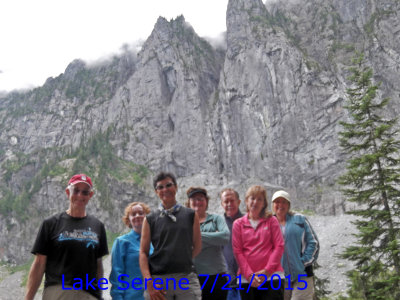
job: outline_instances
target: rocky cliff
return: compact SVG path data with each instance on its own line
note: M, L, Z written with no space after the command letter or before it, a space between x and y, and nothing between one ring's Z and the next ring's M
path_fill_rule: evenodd
M27 258L38 227L43 218L67 207L64 191L66 181L73 172L87 172L95 178L96 194L88 209L105 221L108 231L119 232L123 226L119 221L123 207L133 199L156 203L151 186L151 177L156 171L167 170L176 173L179 178L180 196L189 185L204 185L215 195L223 186L231 185L243 193L250 183L262 183L270 189L285 188L293 195L295 208L312 209L322 214L340 214L346 207L334 181L343 168L344 161L337 143L338 121L346 117L342 107L345 96L347 67L355 49L364 52L375 72L375 79L382 82L381 95L392 98L389 114L396 115L399 111L400 22L398 16L400 1L318 0L268 1L264 4L261 0L230 0L227 9L226 48L218 49L200 37L182 16L170 21L159 17L151 34L138 53L127 50L123 54L91 66L80 60L73 61L60 76L48 79L43 86L26 92L14 92L0 98L0 246L0 260L19 263ZM211 204L211 210L218 210L218 200Z

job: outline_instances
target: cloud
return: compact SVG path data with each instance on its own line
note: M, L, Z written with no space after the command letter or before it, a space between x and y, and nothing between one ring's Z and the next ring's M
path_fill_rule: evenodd
M201 1L191 0L163 0L143 1L119 0L115 3L108 0L56 0L19 0L17 1L0 1L0 11L8 12L0 18L0 28L10 28L2 33L2 42L0 61L2 71L0 78L0 90L11 90L17 88L42 85L49 76L55 77L62 73L71 61L78 59L91 63L103 59L124 53L123 49L117 50L123 43L128 42L128 50L136 53L140 51L141 43L132 45L132 41L148 38L158 17L162 16L168 19L175 18L180 15L184 15L199 36L214 35L226 30L225 16L228 0L205 0ZM29 44L29 52L25 46Z
M218 36L212 37L203 37L206 41L210 43L213 48L219 50L219 49L224 50L226 50L227 46L226 37L226 32L221 32Z
M144 42L144 40L138 40L132 43L124 43L117 51L113 51L95 59L83 59L84 62L90 67L95 67L108 64L114 57L129 56L130 58L131 59L136 60L137 54L141 49Z

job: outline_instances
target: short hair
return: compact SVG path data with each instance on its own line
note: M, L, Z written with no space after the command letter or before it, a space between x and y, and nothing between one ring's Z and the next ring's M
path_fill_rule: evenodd
M150 209L149 206L142 202L133 202L129 204L128 204L125 209L124 211L124 215L122 218L123 223L130 228L132 227L129 219L129 215L131 211L132 207L137 206L135 205L140 205L143 209L146 215L150 213Z
M154 178L153 182L153 186L155 190L158 182L163 180L167 178L170 178L173 182L176 187L177 183L177 182L174 174L167 172L161 172Z
M207 204L206 209L208 208L209 199L210 199L209 197L206 189L201 187L190 187L186 192L187 196L194 190L199 190L199 192L203 194L205 196ZM185 206L190 208L190 200L189 196L186 202L185 201Z
M265 188L259 185L253 185L246 191L245 198L246 203L247 201L247 199L252 196L260 195L261 194L264 199L264 206L260 213L260 217L268 217L272 216L272 213L267 210L268 204L267 196L267 192ZM246 204L246 210L248 211L247 203Z
M220 192L219 196L221 200L222 196L222 194L225 192L229 191L233 192L238 200L240 200L240 197L238 192L232 188L225 188Z

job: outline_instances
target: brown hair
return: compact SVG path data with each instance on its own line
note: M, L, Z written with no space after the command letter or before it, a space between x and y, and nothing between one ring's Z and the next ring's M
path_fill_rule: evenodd
M190 200L189 195L192 191L196 190L200 193L201 193L205 196L207 204L206 209L208 208L209 198L208 194L206 189L201 187L190 187L186 192L186 193L188 197L187 201L185 202L185 206L189 208L190 208Z
M247 190L245 195L246 209L248 211L247 203L247 199L252 196L254 196L261 195L264 199L264 206L260 213L260 217L264 217L268 218L268 217L272 216L272 213L267 210L268 205L267 196L267 192L265 188L261 186L257 185L253 185Z
M146 215L150 213L150 209L149 206L144 203L140 202L133 202L129 204L128 204L125 209L124 211L124 215L122 218L123 223L130 228L132 227L130 223L129 216L130 212L131 214L132 207L137 206L135 205L140 205L143 209Z

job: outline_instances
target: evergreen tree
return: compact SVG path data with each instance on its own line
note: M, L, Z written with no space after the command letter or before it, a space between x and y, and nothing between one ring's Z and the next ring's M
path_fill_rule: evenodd
M312 300L319 300L328 299L327 296L332 292L326 288L329 283L330 282L328 278L323 278L319 277L314 274L315 290L314 299ZM315 262L314 265L314 269L316 270L320 268L321 266L317 263L319 262Z
M400 256L399 239L400 235L399 218L400 193L399 189L400 177L400 162L398 155L400 143L395 137L398 133L395 129L397 119L388 119L384 117L384 108L388 105L389 98L382 99L378 94L379 84L374 84L372 79L373 73L372 69L366 66L363 55L358 54L353 60L353 66L349 69L351 73L349 80L352 86L347 89L347 102L345 107L349 113L349 121L341 122L343 129L339 134L340 145L348 157L345 174L339 178L339 182L343 187L342 191L348 201L358 204L350 213L357 216L354 223L359 232L355 235L358 241L357 245L347 247L342 257L355 262L355 269L348 274L352 282L349 294L352 299L400 299Z

